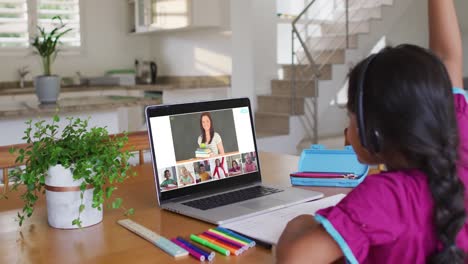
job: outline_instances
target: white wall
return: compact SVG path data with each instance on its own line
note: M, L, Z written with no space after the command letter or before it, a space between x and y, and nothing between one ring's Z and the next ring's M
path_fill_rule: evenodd
M86 75L93 76L102 74L109 69L124 68L132 68L134 63L135 58L148 58L150 55L150 44L148 36L139 36L131 35L127 32L129 28L128 19L129 10L127 1L119 0L81 0L82 37L83 43L82 53L73 55L59 55L52 69L53 72L62 76L73 76L77 70ZM13 55L1 54L0 75L0 81L9 81L18 80L17 71L20 67L28 65L33 74L28 74L28 80L33 76L41 74L42 70L39 57L34 55Z
M255 87L257 94L271 94L271 80L277 79L278 75L277 56L277 28L276 5L275 1L269 0L252 0L253 6L254 17L253 25L254 29L253 33L254 49L254 66Z
M463 37L464 57L464 74L465 78L468 78L468 33L465 33ZM468 87L464 87L467 88L468 88Z
M199 29L195 30L161 33L156 33L151 36L151 57L155 60L158 65L158 74L167 75L192 76L203 75L218 75L231 74L231 34L227 31L223 29Z
M216 28L194 29L178 31L153 33L150 35L151 58L158 64L158 72L163 75L193 76L208 75L230 75L232 67L231 53L230 12L230 0L219 0L220 9L216 12L220 12L221 22L220 27Z
M270 89L270 81L275 78L277 74L276 51L276 2L269 0L231 0L231 7L232 52L232 96L235 97L245 96L250 98L255 111L256 108L256 95L269 93Z
M159 33L151 36L151 44L152 56L156 61L162 75L219 75L226 74L232 76L232 87L230 96L237 97L246 96L250 98L255 109L255 95L270 93L270 81L277 76L276 49L276 2L269 0L239 0L233 1L223 0L221 6L224 21L221 29L203 29L175 32Z
M390 44L393 45L397 45L403 43L409 43L419 45L427 48L429 44L428 41L429 37L428 28L428 8L427 1L413 1L405 13L400 19L392 28L387 36ZM468 76L468 17L466 13L468 10L468 1L464 0L455 0L456 9L460 27L461 28L464 53L464 76Z
M396 45L404 43L409 43L422 46L424 47L428 47L428 18L427 14L428 10L427 1L416 0L411 3L409 7L400 18L392 27L387 35L388 42L392 45Z

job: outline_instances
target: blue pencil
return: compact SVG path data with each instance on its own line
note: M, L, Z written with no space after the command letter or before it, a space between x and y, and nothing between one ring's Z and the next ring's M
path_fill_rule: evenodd
M238 234L233 232L232 231L218 226L215 229L220 231L221 232L238 239L247 242L245 243L249 243L250 247L254 247L256 243L256 242L252 240Z
M208 252L200 248L189 242L181 237L177 237L176 239L188 247L194 250L203 255L207 258L208 261L212 261L214 258L215 257L215 253L213 252Z

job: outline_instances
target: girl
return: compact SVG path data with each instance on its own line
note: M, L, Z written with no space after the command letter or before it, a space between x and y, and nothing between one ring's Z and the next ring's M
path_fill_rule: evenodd
M242 171L241 172L241 167L239 166L237 161L233 159L231 163L231 168L229 170L229 175L231 176L240 174Z
M247 153L245 156L245 164L244 171L247 172L253 172L257 170L257 166L256 165L253 161L252 157L250 153Z
M213 173L213 178L220 179L226 178L227 175L224 166L224 158L223 156L221 161L218 159L215 160L215 167Z
M195 182L194 178L188 169L184 166L182 166L180 170L180 174L179 177L180 181L180 185L183 186L194 184Z
M277 263L330 263L343 257L351 263L464 263L468 245L468 229L465 208L468 202L465 188L468 183L468 105L462 95L452 93L452 87L462 87L461 41L454 6L452 0L429 0L430 47L443 61L425 49L410 45L388 48L362 61L350 73L348 97L348 109L350 120L347 137L353 146L360 161L369 164L385 163L389 171L370 176L343 199L337 206L317 211L314 222L310 215L304 215L292 220L283 232L277 247Z

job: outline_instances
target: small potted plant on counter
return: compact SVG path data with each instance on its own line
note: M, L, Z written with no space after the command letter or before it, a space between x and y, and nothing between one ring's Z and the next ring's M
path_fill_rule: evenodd
M69 229L91 226L102 221L104 201L110 199L115 189L115 184L121 182L129 176L128 171L130 167L128 160L132 155L127 151L121 151L128 139L127 135L119 136L109 136L106 128L100 127L88 128L88 120L68 117L64 129L59 134L59 116L54 116L52 122L39 121L33 124L31 120L26 122L27 126L23 139L30 145L24 149L10 149L11 153L19 153L17 161L21 163L25 162L25 166L18 168L12 172L12 176L17 179L12 189L17 191L20 185L24 185L25 191L20 198L25 202L22 212L17 213L20 227L26 218L31 216L39 194L45 192L46 198L49 225L56 228ZM117 197L110 204L113 209L121 207L122 199ZM133 209L128 209L125 214L133 214Z
M52 75L51 67L59 51L58 47L60 38L72 29L65 29L65 25L59 16L56 16L51 19L58 22L58 26L56 26L48 33L44 27L38 27L39 33L32 41L31 45L35 48L35 52L41 57L44 73L44 75L38 76L34 79L34 84L37 96L41 104L55 104L58 98L60 90L60 77L57 75Z

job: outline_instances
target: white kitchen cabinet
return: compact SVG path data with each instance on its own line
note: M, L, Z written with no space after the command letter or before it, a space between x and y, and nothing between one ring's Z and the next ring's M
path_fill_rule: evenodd
M110 89L108 90L102 90L101 95L104 96L126 96L128 95L128 91L126 90L120 89L122 90L114 90Z
M3 95L1 96L0 97L0 103L7 103L13 101L14 97L13 95Z
M129 8L134 9L134 18L133 20L134 26L129 27L137 33L143 33L163 31L200 28L215 27L220 27L222 22L221 11L222 6L219 0L131 0L129 3Z
M14 101L32 101L37 100L37 98L36 94L21 94L17 95L14 95L12 99Z
M66 92L61 92L59 96L59 99L73 98L82 97L96 97L101 96L101 93L103 93L99 90L88 90L90 91L82 90L84 91Z

